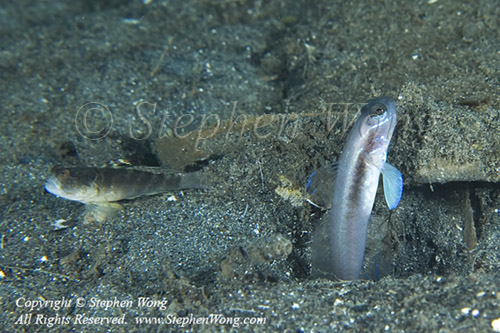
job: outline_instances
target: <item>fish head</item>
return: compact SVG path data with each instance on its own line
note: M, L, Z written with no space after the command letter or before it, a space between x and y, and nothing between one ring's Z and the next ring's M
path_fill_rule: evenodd
M72 169L59 166L56 166L51 169L51 175L45 184L45 190L50 193L58 197L70 200L82 202L83 203L92 202L94 198L98 196L98 190L94 182L83 179L73 174Z
M396 111L396 103L391 97L381 97L379 98L370 100L362 107L361 112L359 128L359 134L364 138L369 137L378 138L376 139L390 141L397 120Z

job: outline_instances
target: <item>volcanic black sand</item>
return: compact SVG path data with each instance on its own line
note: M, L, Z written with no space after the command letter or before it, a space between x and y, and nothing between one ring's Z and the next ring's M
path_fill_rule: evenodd
M0 84L2 148L0 154L0 281L1 321L5 331L281 331L439 331L443 332L500 330L500 118L500 6L493 0L474 3L440 0L400 3L392 1L363 1L350 4L322 1L208 1L13 1L0 5ZM309 174L337 158L361 103L383 94L397 100L399 118L387 159L404 173L404 191L400 206L389 214L380 192L374 208L364 276L358 281L344 283L310 278L311 234L326 211L310 204L304 189ZM85 205L58 198L43 190L51 166L103 166L116 164L159 167L184 172L202 172L211 180L207 189L178 191L121 202L123 210L101 223L87 218ZM377 281L378 257L385 255L384 277Z

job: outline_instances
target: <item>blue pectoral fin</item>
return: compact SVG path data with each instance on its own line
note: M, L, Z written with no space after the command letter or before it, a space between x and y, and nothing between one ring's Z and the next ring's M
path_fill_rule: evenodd
M386 202L390 210L396 208L401 198L403 190L403 178L401 172L393 166L386 162L382 169L383 181L383 185Z

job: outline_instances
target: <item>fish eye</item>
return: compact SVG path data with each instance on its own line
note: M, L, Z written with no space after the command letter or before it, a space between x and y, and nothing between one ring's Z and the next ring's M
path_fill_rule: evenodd
M65 179L69 177L70 175L70 170L61 168L56 171L57 173L57 178L61 179Z
M382 104L377 104L371 107L369 114L371 118L375 118L380 116L384 114L387 110L386 106Z

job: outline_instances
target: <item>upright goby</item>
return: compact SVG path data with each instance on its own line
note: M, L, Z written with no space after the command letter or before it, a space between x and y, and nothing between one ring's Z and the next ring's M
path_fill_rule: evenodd
M146 195L152 195L175 190L188 189L202 189L207 187L205 176L201 172L187 173L167 173L158 168L104 168L82 167L67 168L60 166L56 166L51 169L51 175L44 186L47 191L61 198L80 202L89 205L91 209L98 212L96 219L101 220L114 211L122 207L115 202L126 199L131 199Z
M383 184L386 201L391 210L397 206L401 197L403 181L401 173L394 167L386 162L387 151L396 123L396 104L394 100L388 97L381 97L369 101L362 107L360 115L350 132L339 160L334 167L336 171L330 208L313 234L312 251L312 276L317 277L323 277L331 279L352 280L359 279L364 256L368 225L376 194L381 172L383 176Z

